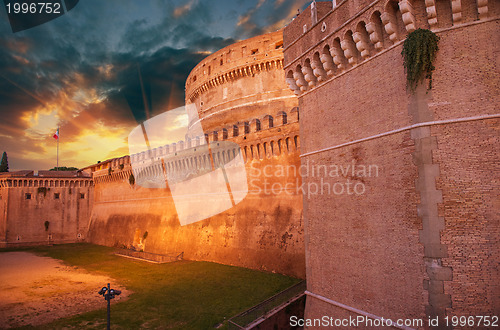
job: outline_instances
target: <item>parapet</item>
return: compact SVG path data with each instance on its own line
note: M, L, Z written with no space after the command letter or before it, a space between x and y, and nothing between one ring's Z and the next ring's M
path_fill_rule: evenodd
M94 183L98 184L121 181L128 182L131 174L137 177L143 176L159 177L162 171L161 158L166 159L164 166L167 173L181 171L191 164L204 164L203 160L195 161L200 156L193 152L188 152L192 149L196 150L196 147L219 141L233 141L239 145L244 163L252 161L260 161L268 158L291 154L298 155L300 148L300 141L298 133L299 110L297 106L287 111L281 110L273 114L266 114L257 118L251 118L233 123L227 126L218 128L205 134L169 144L131 155L107 160L90 166L84 169L92 171ZM135 164L138 170L132 170L131 161ZM228 150L220 150L223 159L225 151L228 155ZM261 134L265 135L264 139Z
M283 56L282 50L283 46L282 30L255 37L235 43L220 50L210 55L199 63L191 72L186 81L186 100L193 102L195 97L209 88L217 86L228 80L241 76L253 75L254 71L267 69L271 66L277 67L281 67Z
M419 28L429 29L437 32L451 28L475 23L499 15L500 5L493 1L459 0L439 2L435 0L418 1L414 0L398 0L361 1L343 0L325 14L326 4L314 3L284 29L284 53L286 81L296 95L301 95L328 80L344 73L387 50L391 49L405 40L407 35Z
M119 160L126 159L125 164L130 164L130 159L135 163L167 155L177 155L178 152L206 144L206 143L229 140L234 140L235 138L242 137L246 140L251 135L271 129L291 124L298 123L299 117L299 112L297 106L290 110L288 114L284 110L277 112L274 118L271 114L267 114L260 118L248 119L244 121L236 122L231 125L208 132L201 136L197 136L192 138L186 137L185 141L180 141L138 153L132 155L106 161L109 167L113 169L119 166L124 163ZM294 134L298 134L297 130L293 130ZM104 164L102 169L108 168ZM249 142L255 139L249 138Z
M93 185L92 179L90 175L81 171L39 171L26 170L22 171L18 171L5 173L0 174L0 187L3 188L29 187L48 188L62 188L85 187L89 187Z
M229 124L234 121L243 121L249 118L261 117L270 109L290 109L297 106L297 99L287 87L284 79L282 46L283 46L282 30L251 38L226 47L207 57L196 66L189 75L186 82L186 105L194 104L198 112L198 117L189 118L190 125L195 121L201 121L204 130L209 132Z

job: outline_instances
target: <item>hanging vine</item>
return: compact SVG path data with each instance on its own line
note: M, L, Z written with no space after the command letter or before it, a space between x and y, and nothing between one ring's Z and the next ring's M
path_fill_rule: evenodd
M402 55L407 79L407 88L414 92L419 82L426 78L429 79L428 89L432 89L432 74L435 69L434 62L438 48L439 37L431 31L426 29L418 29L409 34L403 45Z

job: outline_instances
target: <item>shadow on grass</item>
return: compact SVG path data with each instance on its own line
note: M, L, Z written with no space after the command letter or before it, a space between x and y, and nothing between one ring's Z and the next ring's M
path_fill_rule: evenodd
M82 243L76 244L57 245L50 247L37 247L23 248L22 250L62 260L69 265L79 267L93 273L109 276L133 292L126 301L111 305L111 321L113 329L162 328L203 329L212 328L223 320L241 312L267 298L300 281L295 278L243 268L207 262L181 261L163 264L154 264L115 256L113 248ZM56 321L39 327L37 329L60 329L64 328L87 329L104 329L106 322L106 303L103 298L101 309Z

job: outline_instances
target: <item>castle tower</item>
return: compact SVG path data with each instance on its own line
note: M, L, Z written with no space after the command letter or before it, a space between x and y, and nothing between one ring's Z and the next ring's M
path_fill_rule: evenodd
M192 70L186 81L186 105L192 104L196 105L204 131L213 138L213 134L223 136L227 133L228 138L248 134L251 125L257 126L261 125L261 129L266 129L288 121L297 121L297 112L290 113L297 105L297 98L286 86L284 82L283 63L283 39L282 30L241 41L224 48L207 57Z
M304 177L306 187L322 187L325 193L312 196L304 206L306 238L307 299L306 318L320 318L325 315L341 320L351 317L371 320L355 324L361 327L382 325L380 318L411 321L397 325L413 328L429 327L428 320L439 318L440 326L447 327L445 316L498 315L500 311L500 224L498 200L499 146L499 41L500 2L496 1L457 0L450 1L384 0L346 0L333 7L331 2L317 2L284 29L285 73L291 89L297 93L301 112L301 164L327 169L319 175ZM427 91L428 81L419 84L415 92L406 89L406 78L401 54L405 38L418 28L429 29L440 38L431 90ZM471 327L480 326L475 320Z
M148 232L147 238L141 245L146 252L163 253L183 253L186 259L211 261L304 277L305 269L302 211L301 177L299 172L300 162L300 147L297 98L286 86L283 68L282 30L233 44L207 57L192 70L186 82L186 108L196 107L198 116L189 118L189 125L200 123L211 150L209 157L198 154L203 143L198 135L186 136L186 140L132 154L130 158L110 160L91 167L94 174L95 200L89 234L91 242L107 245L129 246L134 244L134 238ZM204 192L198 191L214 184L210 179L203 182L202 176L213 170L213 164L228 157L228 151L233 155L239 151L243 161L248 189L242 200L222 212L195 222L181 223L179 208L169 181L166 189L154 185L165 185L164 174L174 173L180 169L198 173L199 185L181 196L185 210L191 211L196 203L206 202ZM239 150L217 150L228 144L235 145ZM133 164L138 164L140 170L133 169ZM133 170L135 182L130 179ZM138 184L146 181L150 186ZM185 183L195 178L189 177ZM206 203L207 208L214 205Z

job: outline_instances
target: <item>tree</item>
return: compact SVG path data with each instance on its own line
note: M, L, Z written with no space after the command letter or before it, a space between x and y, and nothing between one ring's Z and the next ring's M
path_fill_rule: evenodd
M5 152L3 152L3 154L0 165L0 172L9 172L8 160L7 153Z

